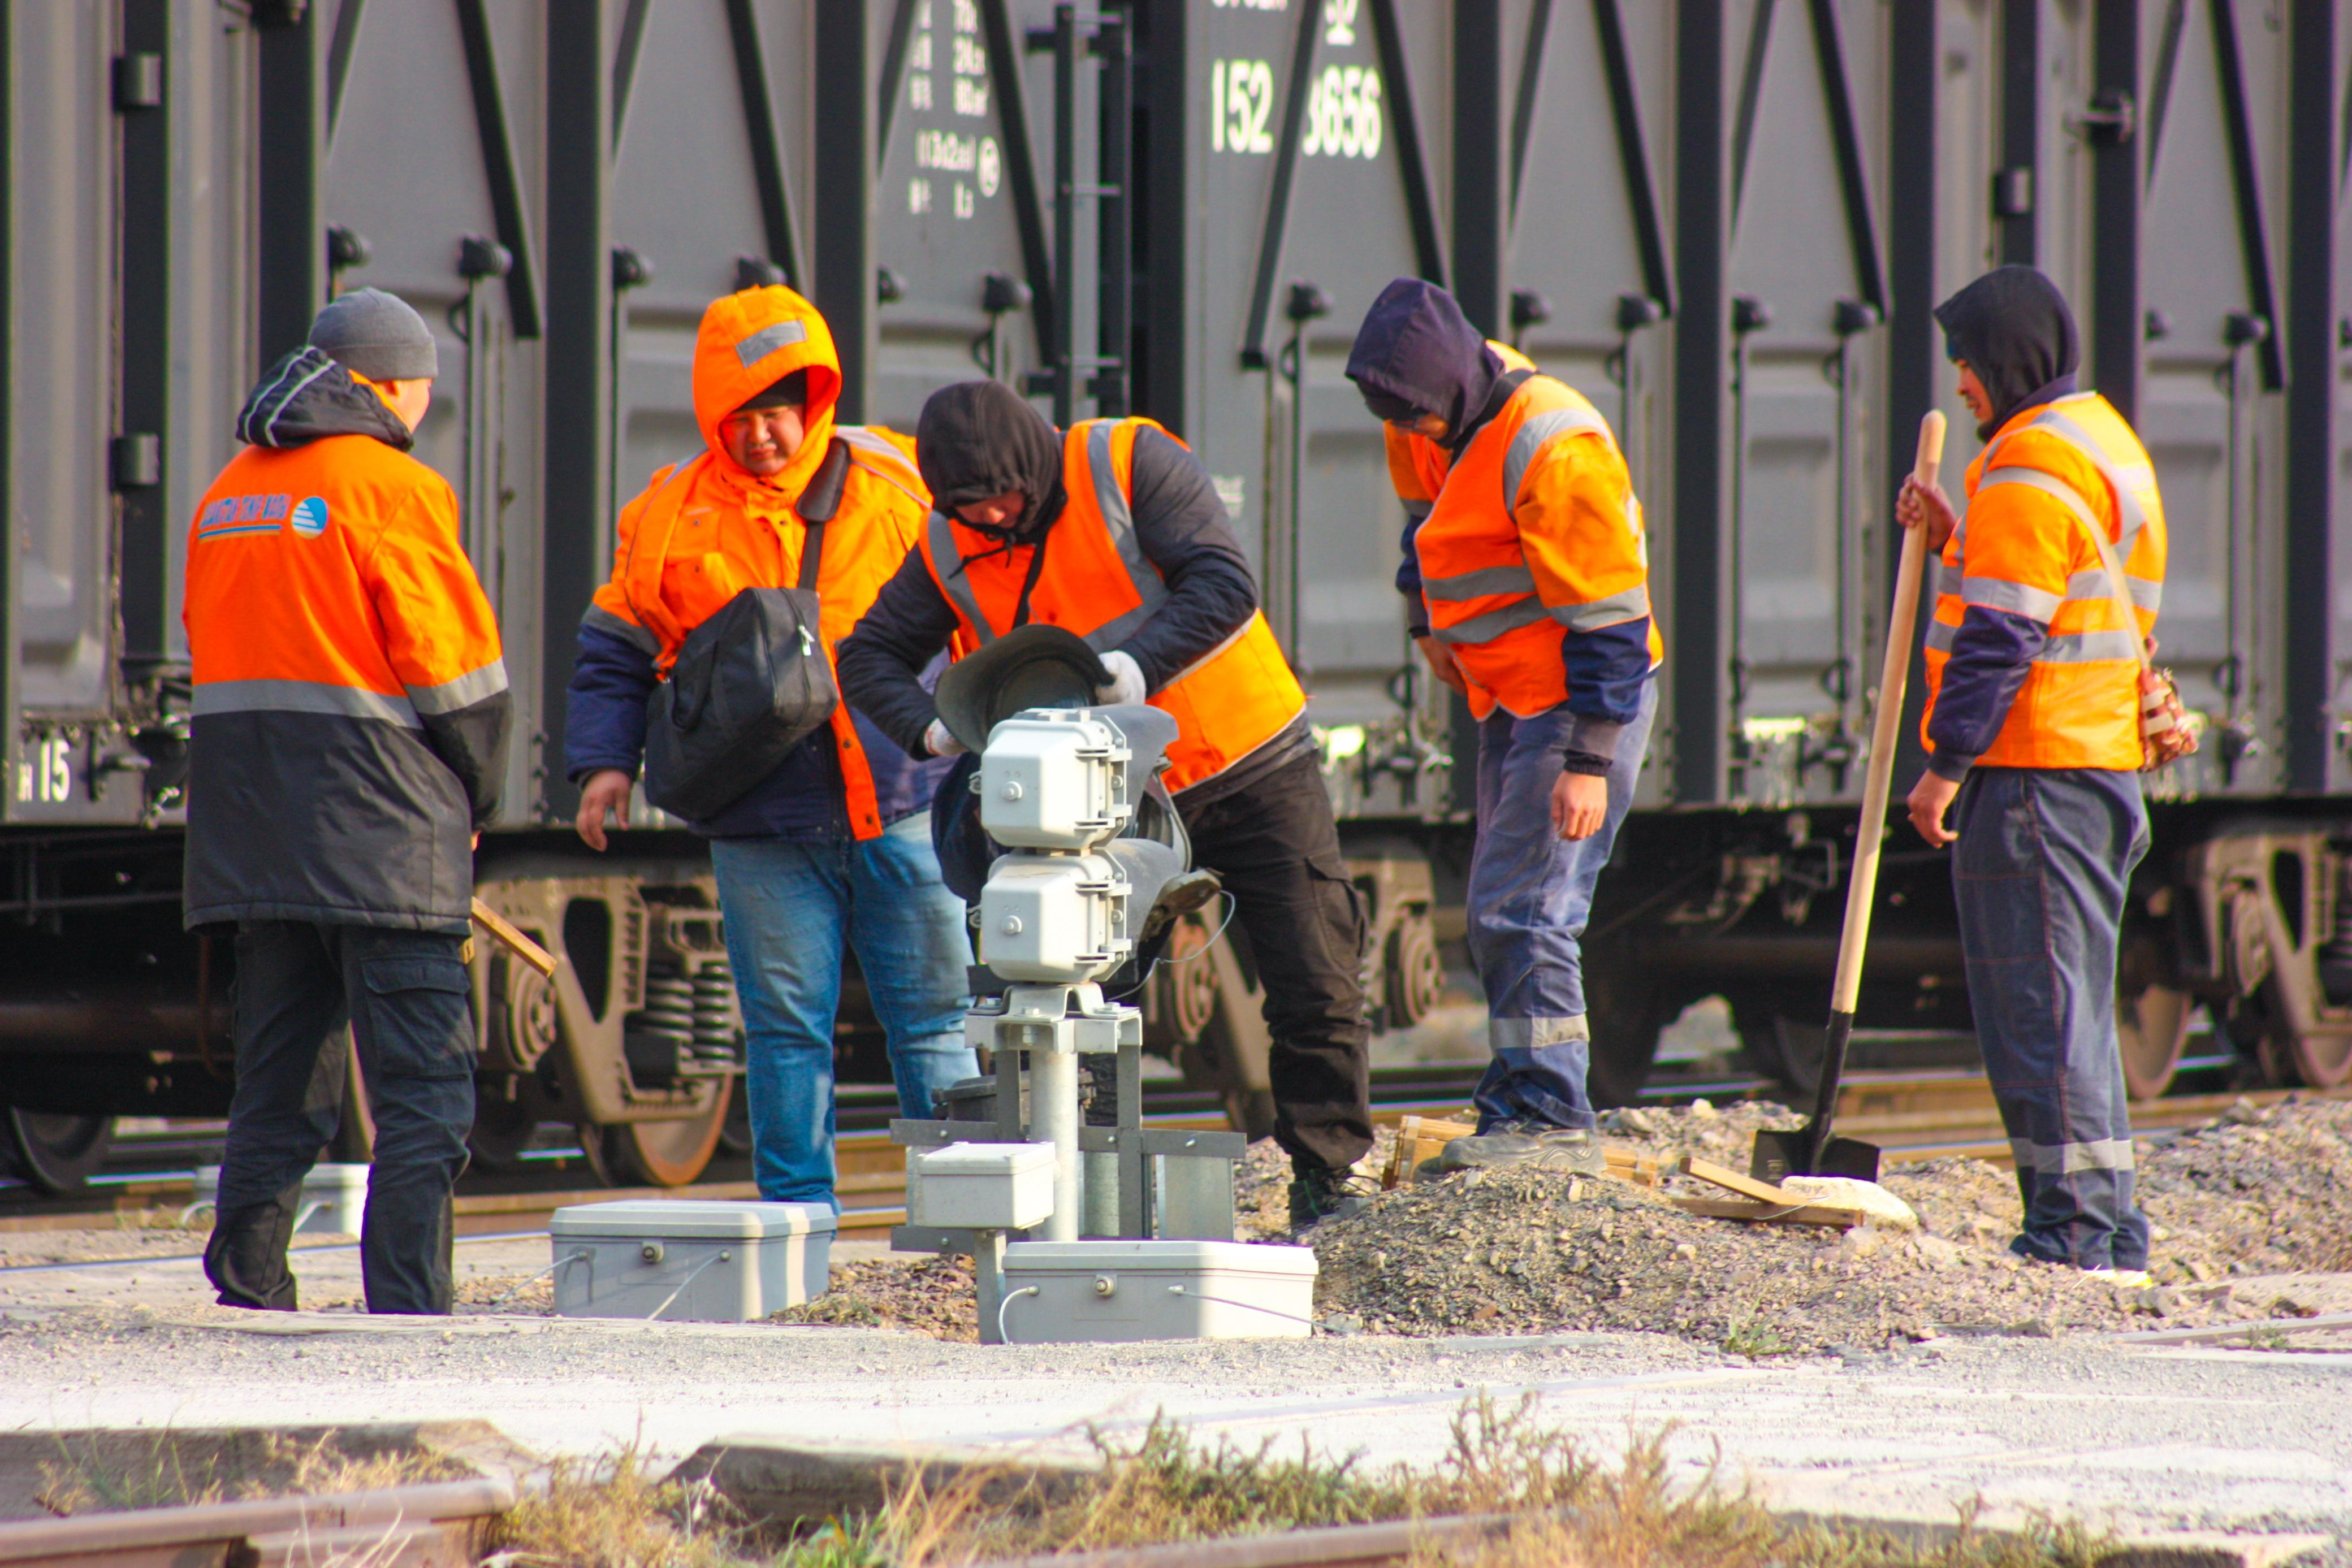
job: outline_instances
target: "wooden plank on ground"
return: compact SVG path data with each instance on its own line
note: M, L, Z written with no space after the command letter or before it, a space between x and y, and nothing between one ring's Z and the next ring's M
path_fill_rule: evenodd
M1669 1200L1685 1212L1710 1218L1853 1229L1863 1222L1864 1216L1859 1209L1827 1204L1805 1204L1799 1198L1796 1207L1748 1200L1687 1197L1677 1197Z
M1806 1200L1802 1196L1714 1163L1693 1156L1683 1156L1677 1166L1683 1173L1759 1203L1775 1207L1801 1206Z

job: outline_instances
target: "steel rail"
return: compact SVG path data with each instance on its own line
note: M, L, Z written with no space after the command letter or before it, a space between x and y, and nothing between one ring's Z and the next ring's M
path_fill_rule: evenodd
M34 1563L100 1568L159 1563L224 1563L249 1561L265 1544L311 1548L341 1560L410 1559L404 1552L368 1552L363 1535L383 1545L405 1544L433 1530L454 1530L470 1536L485 1520L514 1506L519 1493L512 1480L502 1477L409 1485L362 1491L150 1509L0 1524L0 1563Z

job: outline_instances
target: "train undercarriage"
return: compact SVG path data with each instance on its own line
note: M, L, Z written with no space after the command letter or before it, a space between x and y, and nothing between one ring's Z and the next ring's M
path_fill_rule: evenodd
M504 834L484 846L478 893L564 960L551 982L482 941L471 958L480 1060L476 1166L509 1171L544 1123L572 1124L596 1177L614 1186L682 1186L719 1154L749 1150L741 1083L743 1036L708 859L686 835L635 835L642 847L596 859L552 834ZM116 1116L223 1116L232 1090L233 934L179 929L177 832L48 831L0 841L8 936L0 955L0 1158L36 1188L68 1193L100 1168ZM1800 1094L1812 1085L1856 814L1825 810L1640 813L1627 823L1584 941L1595 1101L1621 1104L1640 1092L1664 1026L1703 998L1726 999L1748 1069ZM2333 1086L2352 1081L2352 816L2311 808L2252 815L2218 804L2155 807L2156 846L2132 884L2118 975L2118 1036L2134 1097L2159 1096L2170 1082L2200 1011L2247 1082ZM1427 1019L1465 972L1461 894L1469 838L1461 825L1351 822L1345 831L1350 868L1370 915L1366 992L1375 1028L1406 1029ZM1271 1131L1266 1031L1247 942L1192 916L1143 989L1149 1044L1253 1135ZM1943 855L1900 842L1886 854L1860 1019L1866 1030L1966 1032L1969 1009ZM837 1070L845 1082L887 1082L882 1041L852 964L836 1040ZM365 1156L365 1106L354 1100L332 1153Z

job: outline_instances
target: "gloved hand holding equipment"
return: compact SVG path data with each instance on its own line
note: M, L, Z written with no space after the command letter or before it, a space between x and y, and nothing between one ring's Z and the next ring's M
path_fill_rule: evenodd
M1757 1132L1751 1157L1751 1175L1776 1184L1789 1175L1827 1175L1876 1181L1880 1151L1873 1145L1831 1134L1853 1024L1876 878L1896 742L1915 634L1927 539L1925 527L1906 528L1889 622L1862 809L1814 1113L1801 1130ZM1946 417L1932 409L1922 420L1914 474L1923 489L1935 486L1944 441Z

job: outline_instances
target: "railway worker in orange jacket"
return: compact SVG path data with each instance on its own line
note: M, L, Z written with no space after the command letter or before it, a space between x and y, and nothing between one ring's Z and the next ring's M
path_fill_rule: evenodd
M944 388L928 401L917 426L918 459L937 502L921 538L841 652L845 694L915 756L961 751L916 674L951 643L960 655L1030 622L1064 626L1093 644L1113 680L1096 694L1102 702L1150 702L1180 726L1165 779L1199 864L1218 873L1264 983L1276 1139L1291 1158L1290 1219L1299 1228L1360 1203L1348 1173L1371 1143L1361 967L1366 917L1344 862L1301 691L1258 609L1255 581L1207 473L1181 443L1148 419L1092 420L1062 434L1004 384L978 381Z
M236 1083L206 1270L224 1304L292 1311L297 1291L286 1258L306 1175L338 1126L351 1027L376 1132L361 1255L370 1312L446 1313L451 1310L452 1185L464 1167L474 1110L474 1037L466 964L475 841L497 808L506 758L509 687L493 616L460 545L451 486L408 453L437 368L435 342L421 317L395 297L367 288L341 297L319 313L307 346L269 368L237 418L246 444L207 491L189 531L184 611L194 678L184 906L189 926L236 924Z
M1606 421L1580 394L1486 344L1444 288L1400 278L1375 300L1358 336L1347 370L1431 500L1427 514L1407 531L1408 558L1398 581L1412 601L1409 629L1436 676L1465 697L1480 724L1476 837L1468 887L1469 943L1488 1003L1491 1062L1478 1090L1479 1134L1447 1145L1441 1169L1520 1163L1596 1173L1602 1167L1587 1083L1590 1040L1578 943L1645 754L1663 648L1650 611L1643 513Z
M1908 798L1911 821L1932 845L1949 845L1971 1005L1986 1066L2012 1145L2025 1220L2011 1249L2025 1257L2144 1278L2150 1231L2134 1199L2134 1154L2114 1015L2118 931L2130 875L2149 843L2140 786L2139 644L2154 627L2165 574L2168 532L2149 457L2127 423L2102 396L2076 389L2077 331L2060 291L2035 269L2011 265L1985 275L1936 310L1985 448L1966 471L1966 519L1958 520L1940 489L1906 481L1897 513L1906 526L1926 526L1942 554L1937 610L1927 633L1928 767ZM2112 590L2107 559L2121 567L2129 604Z
M689 634L746 588L794 586L814 538L822 638L830 655L911 548L930 504L904 436L835 422L840 366L824 318L796 292L776 285L722 297L707 308L695 341L691 392L706 450L656 474L620 515L613 575L583 617L567 710L567 774L583 786L576 830L602 851L608 813L625 829L644 747L647 699ZM903 1115L929 1119L935 1093L977 1071L961 1032L970 949L961 904L941 883L927 813L941 765L913 762L844 704L759 784L691 829L710 841L730 962L750 1046L746 1077L757 1183L766 1200L835 1203L834 1039L845 948L854 949L886 1040Z

